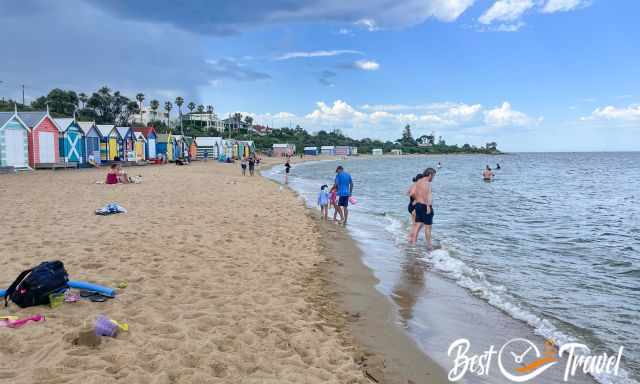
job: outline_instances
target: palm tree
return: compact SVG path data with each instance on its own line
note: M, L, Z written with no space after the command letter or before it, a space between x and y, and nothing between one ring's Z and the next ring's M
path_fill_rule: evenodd
M175 103L178 107L179 111L179 118L180 124L181 134L184 135L183 129L182 116L181 108L184 103L184 99L182 97L179 96L175 98Z
M196 107L196 104L194 102L190 102L187 107L190 111L191 114Z
M145 98L145 96L143 93L139 93L136 96L136 100L138 101L139 107L140 121L142 124L142 118L143 102Z
M160 105L159 101L155 99L154 99L150 101L150 106L153 112L154 120L154 121L157 120L157 111Z
M84 109L87 101L88 101L89 98L88 97L85 93L79 93L78 96L79 100L82 104L82 109Z
M213 110L214 110L212 105L207 105L206 110L208 114L213 114Z
M170 101L166 101L164 105L164 109L166 110L167 114L167 125L169 128L170 124L170 112L173 106L171 102Z
M198 113L202 114L203 113L205 109L204 105L198 105L197 109Z

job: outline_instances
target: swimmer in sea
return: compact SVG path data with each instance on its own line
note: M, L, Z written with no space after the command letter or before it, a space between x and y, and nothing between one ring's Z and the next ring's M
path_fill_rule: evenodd
M495 175L492 171L488 164L486 167L484 171L483 172L483 180L488 182L492 181L492 179Z

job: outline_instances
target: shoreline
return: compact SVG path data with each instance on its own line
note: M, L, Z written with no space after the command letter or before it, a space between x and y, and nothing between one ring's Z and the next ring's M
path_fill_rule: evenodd
M311 297L327 321L338 330L345 343L352 346L355 360L361 367L365 376L372 382L397 384L416 383L447 383L446 371L424 352L397 322L397 315L390 300L376 289L377 279L370 268L364 264L361 249L345 228L332 223L320 221L318 212L304 204L306 214L318 229L323 261L317 266L317 296ZM326 157L297 159L293 164L306 162L340 160L340 158ZM278 185L283 186L300 198L299 193L288 186L265 176L260 176ZM278 164L274 164L261 171L265 172Z

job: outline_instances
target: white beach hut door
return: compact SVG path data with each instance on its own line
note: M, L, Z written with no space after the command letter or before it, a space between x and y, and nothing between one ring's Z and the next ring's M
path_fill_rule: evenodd
M39 132L39 137L40 163L55 163L54 148L55 150L54 142L54 138L53 133L49 132Z
M149 158L152 159L156 158L156 140L154 139L149 139L148 142L148 146Z
M25 134L24 130L7 129L5 133L5 138L7 161L7 166L22 167L26 165L25 150L24 146L25 140Z

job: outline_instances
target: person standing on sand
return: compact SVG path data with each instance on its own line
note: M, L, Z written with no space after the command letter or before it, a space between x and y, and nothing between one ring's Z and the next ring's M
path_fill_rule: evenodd
M250 156L248 161L249 169L250 176L254 176L255 162L255 158L252 156Z
M486 181L490 182L495 174L494 174L488 164L486 167L484 171L483 172L483 180Z
M288 176L290 172L291 164L290 166L289 158L287 158L287 160L284 166L285 168L285 180L284 178L285 184L288 184Z
M343 167L339 165L336 170L335 185L337 187L338 203L338 208L340 212L342 219L342 224L346 226L348 218L348 209L349 199L352 194L353 187L353 183L351 175L349 173L345 172Z
M321 212L321 218L325 221L329 220L328 219L328 211L329 197L329 193L327 192L328 186L326 185L322 185L321 190L318 196L318 205L320 206Z
M246 176L246 174L247 162L246 157L243 157L240 164L241 164L242 176Z
M333 220L335 223L336 221L338 213L340 216L340 223L343 219L342 214L337 204L337 188L334 184L331 189L329 195L329 202L333 208L334 209Z
M411 195L415 201L415 221L410 236L410 243L415 244L417 240L420 229L424 226L425 230L425 236L428 250L433 250L431 232L434 213L432 205L432 200L433 202L431 184L436 172L434 168L427 168L424 172L422 178L416 182Z

